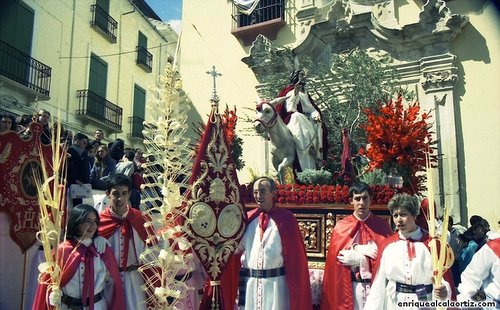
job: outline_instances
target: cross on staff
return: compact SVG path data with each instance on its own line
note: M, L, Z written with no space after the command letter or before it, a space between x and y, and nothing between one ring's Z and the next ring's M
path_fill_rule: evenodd
M213 79L213 90L211 100L214 103L218 103L219 100L216 91L216 79L218 76L222 76L222 74L216 71L215 65L214 64L211 71L207 71L206 73L211 75Z

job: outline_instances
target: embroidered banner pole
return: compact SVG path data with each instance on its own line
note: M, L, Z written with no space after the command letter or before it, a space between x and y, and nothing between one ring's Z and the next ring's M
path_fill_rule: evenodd
M200 309L224 309L221 284L221 276L232 255L236 250L245 230L245 215L243 203L240 199L239 185L236 173L236 167L231 156L231 148L228 144L221 115L218 110L219 99L216 92L216 78L221 75L214 67L208 72L213 78L213 91L211 101L212 109L198 149L199 151L192 172L190 181L191 190L188 194L188 201L187 216L189 224L188 238L193 248L209 277L210 285L206 286Z

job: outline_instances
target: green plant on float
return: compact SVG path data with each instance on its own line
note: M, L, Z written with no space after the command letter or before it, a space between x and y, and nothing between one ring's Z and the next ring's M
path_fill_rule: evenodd
M297 180L303 184L306 185L328 185L332 184L332 173L327 170L323 169L316 170L314 169L306 169L303 171L298 173L297 176Z

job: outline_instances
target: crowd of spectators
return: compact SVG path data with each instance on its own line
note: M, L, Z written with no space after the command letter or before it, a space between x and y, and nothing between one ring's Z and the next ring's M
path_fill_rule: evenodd
M66 129L52 118L49 111L42 109L31 115L22 115L17 117L11 114L5 113L0 114L0 134L9 131L15 131L23 140L31 137L30 123L35 122L42 124L43 131L40 136L40 142L45 145L51 144L55 129L60 125L60 143L67 153L67 177L68 187L73 184L90 184L93 190L100 191L105 190L105 182L111 176L117 173L123 173L133 180L133 187L131 199L133 208L139 208L141 187L144 182L142 164L146 161L143 157L143 151L139 148L127 147L123 139L118 138L107 141L103 129L95 129L92 139L87 132L76 132ZM73 206L82 203L82 199L73 199Z

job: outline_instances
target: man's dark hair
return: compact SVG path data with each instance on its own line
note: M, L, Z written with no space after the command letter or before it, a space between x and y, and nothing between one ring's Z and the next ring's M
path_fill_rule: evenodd
M369 186L364 182L355 182L349 189L349 198L353 198L354 194L360 194L366 191L367 191L371 198L372 194L372 192Z
M84 134L79 132L77 133L73 136L73 142L75 143L77 141L81 141L79 140L87 139L88 141L88 137Z
M80 238L78 230L78 225L82 223L86 220L88 214L92 212L96 215L97 222L97 226L99 226L100 218L99 220L99 215L97 211L93 206L86 204L80 204L75 206L70 210L68 218L68 222L66 234L66 240L75 240ZM92 238L94 238L98 236L97 228Z
M127 186L130 192L132 189L132 183L131 178L124 174L118 173L111 176L110 176L106 182L106 189L107 191L111 191L114 187L122 185Z

